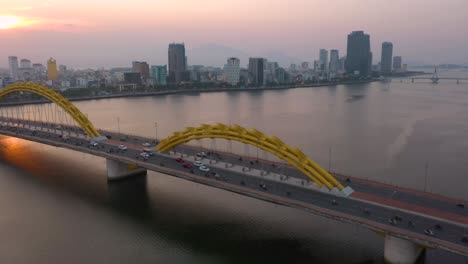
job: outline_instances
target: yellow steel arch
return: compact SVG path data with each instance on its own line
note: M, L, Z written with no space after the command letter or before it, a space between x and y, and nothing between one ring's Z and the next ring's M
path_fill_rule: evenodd
M45 86L38 84L30 82L18 82L10 85L4 89L0 91L0 99L10 93L25 91L34 93L48 99L60 107L69 114L90 137L97 137L100 135L93 125L83 113L74 105L71 102L55 91Z
M305 155L300 149L291 147L283 142L278 138L274 136L268 136L257 130L244 128L238 125L233 125L229 126L222 124L210 125L204 124L198 127L189 127L182 131L176 132L171 136L161 141L156 148L157 151L165 152L178 145L194 140L206 138L219 138L241 142L245 144L252 145L268 152L287 162L299 170L321 187L325 184L330 190L336 187L341 190L344 188L334 177L312 160Z

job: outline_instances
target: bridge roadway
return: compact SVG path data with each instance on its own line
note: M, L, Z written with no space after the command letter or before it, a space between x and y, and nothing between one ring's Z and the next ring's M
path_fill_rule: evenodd
M462 237L468 234L468 225L467 208L457 207L456 202L464 202L436 196L426 195L404 189L396 189L388 186L353 179L346 183L357 190L351 197L345 198L313 190L309 187L305 178L288 166L278 163L273 166L265 161L256 162L255 159L243 157L241 162L238 156L229 153L213 154L210 160L216 160L216 163L210 164L209 160L205 160L212 172L221 175L218 179L211 174L206 174L196 169L183 168L175 159L179 154L170 155L157 153L148 159L142 159L139 155L143 148L141 142L149 142L153 140L132 136L126 143L118 140L120 133L103 132L112 135L112 139L99 142L98 146L92 147L87 136L75 128L68 141L57 135L64 132L47 125L43 126L37 123L35 133L22 123L4 125L0 126L0 133L6 135L92 154L130 164L134 164L147 169L171 175L203 184L314 213L323 216L341 221L356 223L383 235L388 234L405 239L426 247L442 249L468 256L468 243L462 241ZM194 153L200 151L199 147L181 146L176 149L187 160L195 160ZM129 147L127 151L119 151L117 147L121 143ZM434 236L426 236L423 231L429 228L434 231ZM415 206L423 211L410 210L403 205ZM226 162L235 165L229 169L222 165ZM392 223L388 221L396 216L402 219ZM250 172L242 172L242 167L251 167ZM271 172L263 177L259 169ZM286 180L279 173L290 176ZM28 120L30 126L34 123ZM410 226L409 221L415 224ZM364 212L365 207L369 213ZM267 188L262 188L263 183ZM435 226L440 225L440 230Z

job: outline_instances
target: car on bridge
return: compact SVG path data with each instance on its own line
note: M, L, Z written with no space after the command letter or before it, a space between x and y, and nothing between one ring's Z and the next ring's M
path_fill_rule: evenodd
M128 149L129 148L123 145L119 145L118 147L119 149L124 151Z
M200 170L204 172L208 172L211 170L209 168L204 165L203 165L199 167L199 171Z
M197 167L204 166L205 164L203 162L199 161L196 161L192 164Z
M205 152L198 152L200 153L196 153L197 158L198 157L201 157L202 158L207 156L207 153Z
M185 161L181 158L176 158L175 161L179 163L183 163Z
M150 147L152 145L150 143L146 142L141 144L146 147Z
M185 163L181 165L185 168L189 168L189 169L193 168L193 165L188 163Z
M91 141L90 143L90 147L91 146L95 147L98 146L98 143L93 141Z
M147 158L151 157L149 156L151 155L145 152L143 152L139 154L141 155L140 156L147 159Z

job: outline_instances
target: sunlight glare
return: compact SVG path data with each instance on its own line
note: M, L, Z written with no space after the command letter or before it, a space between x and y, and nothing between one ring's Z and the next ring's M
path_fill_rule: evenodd
M9 29L13 28L18 25L19 25L22 19L20 17L12 16L0 16L0 29Z

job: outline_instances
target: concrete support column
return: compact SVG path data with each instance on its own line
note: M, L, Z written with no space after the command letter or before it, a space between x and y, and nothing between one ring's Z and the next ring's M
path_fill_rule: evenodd
M391 264L414 264L423 250L420 246L408 240L390 235L386 235L385 237L384 254L385 262Z
M147 170L131 164L127 164L114 160L110 159L106 159L107 167L107 173L108 181L116 180L135 175L147 174Z

